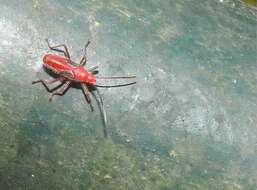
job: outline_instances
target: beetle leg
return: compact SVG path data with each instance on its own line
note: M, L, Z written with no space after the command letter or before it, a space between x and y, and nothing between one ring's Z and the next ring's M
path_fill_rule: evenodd
M86 99L86 100L90 106L92 113L94 110L93 106L91 100L91 99L89 95L89 90L86 84L82 83L81 85L82 87L83 93Z
M89 39L86 45L85 44L84 52L80 61L79 65L84 66L86 65L87 61L87 56L86 58L87 54L87 47L88 47L90 43Z
M48 80L41 79L33 81L32 80L32 84L35 84L41 82L48 92L50 92L54 89L56 88L56 87L52 89L49 88L48 84L52 84L59 81L63 81L66 79L63 77L58 77L60 78L50 79L46 79Z
M104 137L107 137L107 118L106 113L103 102L103 99L98 89L96 89L98 88L94 86L95 88L95 90L94 88L91 92L90 90L91 93L94 97L98 105L100 111L103 127ZM98 94L99 98L98 100L97 96ZM96 90L96 94L95 92Z
M71 83L71 81L66 81L63 86L62 86L51 93L49 100L50 101L52 101L53 96L56 95L63 95L65 92L69 87Z
M46 39L47 44L49 48L49 49L59 52L63 53L65 57L69 59L70 61L70 56L67 46L64 44L57 45L55 46L51 46L48 39ZM58 49L58 47L63 47L64 49L65 50Z

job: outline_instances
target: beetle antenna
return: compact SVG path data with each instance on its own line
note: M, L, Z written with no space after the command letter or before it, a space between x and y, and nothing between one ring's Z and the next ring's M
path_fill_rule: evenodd
M95 94L95 91L90 91L93 96L95 99L98 105L100 112L103 125L103 130L105 139L107 136L107 119L106 112L104 106L103 99L98 89L96 88L95 87L96 92ZM99 97L99 99L97 98ZM98 94L98 97L97 96Z
M118 76L106 77L102 77L100 76L101 77L96 76L97 79L129 79L136 78L136 75L132 75L130 76Z
M137 83L136 82L132 82L132 83L121 84L117 85L95 85L97 84L93 85L99 87L103 88L107 88L120 87L132 85Z

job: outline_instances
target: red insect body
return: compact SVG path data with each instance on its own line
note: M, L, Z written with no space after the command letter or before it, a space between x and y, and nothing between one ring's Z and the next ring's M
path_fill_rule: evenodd
M137 82L133 82L124 84L114 85L102 85L96 84L96 79L126 79L135 78L135 76L109 77L96 77L95 75L98 73L97 66L88 69L88 71L85 67L87 60L86 53L86 49L90 42L89 40L85 46L84 52L79 64L74 63L70 58L70 55L67 46L64 44L53 46L50 45L48 40L46 40L48 46L51 50L63 53L64 57L59 56L54 54L48 54L44 55L43 60L43 66L47 69L57 74L57 78L45 80L43 79L39 79L32 82L31 84L42 83L49 93L51 91L51 95L49 99L51 101L54 95L63 95L73 82L77 83L81 88L88 104L89 104L92 111L95 111L92 103L90 94L92 94L98 105L101 115L103 125L104 135L107 138L107 118L105 109L103 99L98 89L98 87L108 88L113 87L118 87L131 85ZM49 88L48 84L52 84L58 81L62 83L60 85L52 89ZM61 46L64 49L60 49Z
M78 82L83 82L92 85L96 83L96 79L93 74L89 72L82 66L73 66L69 63L70 61L66 58L64 58L54 54L46 54L43 59L44 65L43 63L44 67L45 67L50 70L57 74L65 73L65 77L73 81Z

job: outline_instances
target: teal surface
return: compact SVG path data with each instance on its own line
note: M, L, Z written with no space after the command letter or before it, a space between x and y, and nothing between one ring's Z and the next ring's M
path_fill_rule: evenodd
M199 0L195 1L155 0L144 1L140 0L79 0L75 1L41 0L0 0L1 9L0 18L0 190L7 190L53 190L88 190L122 190L126 189L155 190L257 190L257 23L257 11L247 7L237 1L225 0ZM108 89L100 89L104 97L108 118L109 139L103 139L102 127L99 112L92 113L83 96L81 90L72 87L63 97L55 97L52 102L48 102L49 93L40 85L31 86L31 81L36 79L36 72L40 71L45 78L49 77L41 68L43 55L49 51L44 38L49 38L53 44L65 43L69 46L73 59L78 62L87 39L92 41L88 53L88 67L98 65L102 76L137 74L137 85L122 88ZM118 81L106 81L101 84L112 84Z

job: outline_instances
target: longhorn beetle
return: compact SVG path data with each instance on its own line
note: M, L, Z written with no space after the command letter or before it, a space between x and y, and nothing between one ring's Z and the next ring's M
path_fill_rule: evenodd
M63 95L68 88L74 83L78 84L81 88L87 102L90 106L92 113L94 110L92 103L90 93L96 101L100 111L103 127L104 137L107 137L107 118L105 109L103 99L97 87L108 88L115 87L119 87L131 85L135 84L137 82L132 82L124 84L114 85L97 85L97 79L129 79L136 78L136 76L120 76L104 77L100 77L96 76L98 73L98 66L95 66L88 69L85 68L87 61L87 48L91 42L89 40L84 47L84 51L79 63L74 62L70 57L70 54L66 45L62 44L54 46L51 46L47 38L46 40L47 44L50 50L61 53L65 56L64 57L54 54L48 54L44 55L43 60L43 66L46 70L54 73L57 77L50 79L46 80L41 78L32 82L32 84L41 83L43 84L47 91L51 93L49 100L51 102L54 95ZM60 81L61 85L52 89L49 88L48 85Z

